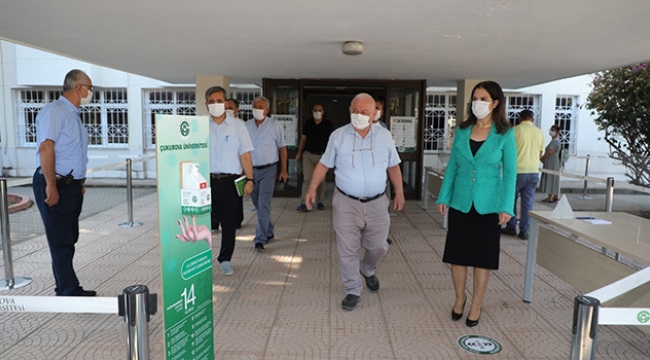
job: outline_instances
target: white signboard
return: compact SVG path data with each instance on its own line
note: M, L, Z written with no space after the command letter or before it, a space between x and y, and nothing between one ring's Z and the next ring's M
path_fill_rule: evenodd
M415 152L416 121L416 117L390 117L390 129L395 145L399 152Z
M297 146L297 138L298 120L295 115L272 115L272 118L276 119L281 125L283 129L285 143L288 149L291 150Z

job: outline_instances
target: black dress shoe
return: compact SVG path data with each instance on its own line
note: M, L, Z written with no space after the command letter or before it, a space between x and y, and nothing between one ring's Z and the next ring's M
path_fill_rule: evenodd
M466 320L466 326L469 327L473 327L479 324L480 317L480 313L479 316L477 319L473 320L469 319L469 315L468 318Z
M360 301L360 296L355 295L351 294L347 294L345 298L343 299L342 304L342 309L345 310L350 311L356 308L357 303Z
M78 293L73 295L73 296L77 296L92 297L96 296L97 292L93 290L83 290L83 289Z
M519 238L523 240L528 240L529 236L529 233L525 231L520 231L518 235Z
M373 292L377 292L378 291L380 286L379 283L378 279L375 274L369 277L362 274L361 274L364 278L369 291Z
M467 297L465 297L465 299L463 303L463 311L460 312L462 313L455 313L452 306L451 317L453 321L457 321L461 319L463 315L465 304L466 306Z
M394 241L389 238L387 238L387 242L390 246L392 243Z
M517 233L515 228L512 228L506 227L501 229L501 234L513 236L517 236Z

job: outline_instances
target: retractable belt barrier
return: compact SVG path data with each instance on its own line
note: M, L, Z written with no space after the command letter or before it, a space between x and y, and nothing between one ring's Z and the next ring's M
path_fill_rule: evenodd
M127 355L127 360L149 360L149 352L148 324L151 315L157 313L157 295L149 293L147 286L141 285L134 285L124 289L123 294L116 297L90 297L58 296L0 296L0 313L30 313L34 312L47 313L77 313L100 314L116 314L124 318L127 325L127 344L128 348Z

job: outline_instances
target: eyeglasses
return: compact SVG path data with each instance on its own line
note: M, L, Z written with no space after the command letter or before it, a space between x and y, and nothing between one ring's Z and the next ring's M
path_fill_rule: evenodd
M90 85L84 84L80 84L83 86L89 87L88 88L89 90L94 92L95 88L95 87Z
M357 134L355 133L353 134L354 138L353 146L352 161L352 166L354 170L355 168L355 153L359 153L363 154L363 152L368 151L370 151L372 162L372 166L374 167L375 166L375 162L373 148L373 139L372 132L370 132L370 147L368 148L356 148L356 144Z

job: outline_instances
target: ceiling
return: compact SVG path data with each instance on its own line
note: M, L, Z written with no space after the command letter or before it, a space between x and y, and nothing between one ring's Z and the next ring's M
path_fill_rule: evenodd
M398 1L376 0L291 0L257 1L190 0L178 1L154 0L70 0L48 1L26 0L0 0L0 38L106 67L174 83L194 83L196 75L222 75L230 77L232 83L261 83L261 78L426 79L429 86L453 86L461 79L493 79L512 89L644 61L650 59L650 33L646 24L650 16L650 2L646 0L418 0ZM343 55L340 49L345 40L357 40L365 43L365 54L354 57Z

